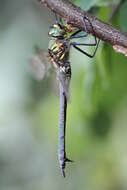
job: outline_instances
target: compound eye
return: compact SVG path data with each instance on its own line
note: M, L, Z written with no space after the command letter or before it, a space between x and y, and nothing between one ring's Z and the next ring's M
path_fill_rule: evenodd
M51 26L48 34L49 34L49 36L61 39L63 39L63 35L64 31L65 30L61 29L61 25L57 24L53 24L55 25Z

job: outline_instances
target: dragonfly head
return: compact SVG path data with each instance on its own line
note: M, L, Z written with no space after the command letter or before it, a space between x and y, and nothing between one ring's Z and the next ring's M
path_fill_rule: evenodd
M66 33L65 28L63 27L59 24L53 24L50 28L49 33L48 33L50 37L58 38L59 39L63 39Z

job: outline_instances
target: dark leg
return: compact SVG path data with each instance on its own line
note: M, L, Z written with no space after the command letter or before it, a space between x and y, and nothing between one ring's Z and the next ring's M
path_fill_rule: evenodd
M97 39L95 35L94 38L94 43L82 43L72 42L71 45L74 45L79 46L77 45L81 46L79 45L88 46L96 46L97 44ZM78 38L87 37L88 34L87 33L83 36L84 35L80 36L81 35L77 36L74 36L81 32L81 30L80 30L71 35L70 39Z
M96 46L97 44L97 42L93 43L82 43L72 42L71 45L76 46Z
M95 33L92 25L89 19L85 16L83 18L84 23L84 27L87 32L85 21L86 20L87 20L91 26L91 27L93 31L95 42L96 46L97 45L97 41ZM100 41L100 40L99 39L99 41Z
M84 25L84 31L87 32L83 35L75 36L83 30L79 30L75 32L71 35L70 39L77 38L87 37L88 35L87 29L86 26L85 17L87 19L85 16L83 19L84 23L83 21Z
M54 16L56 24L57 23L59 23L59 21L56 13L53 11Z
M72 43L71 45L76 49L87 56L91 58L93 58L95 55L98 48L98 47L100 40L100 38L97 42L95 50L93 54L92 55L84 51L78 47L77 46L76 42L75 44ZM93 44L89 45L89 46L93 46L91 45ZM79 43L78 45L80 45ZM85 44L84 46L86 46ZM82 45L83 45L83 44L82 43ZM87 43L87 45L88 45L88 44Z
M82 35L78 35L71 38L69 39L75 39L78 38L76 39L87 37L88 35L89 34L86 34Z
M53 11L53 12L55 19L56 23L61 25L62 24L62 20L60 16L59 18L56 13Z
M93 58L95 55L98 48L98 47L100 40L99 38L97 42L97 40L95 34L94 36L95 42L93 43L80 43L72 42L71 45L76 49L87 56L91 58ZM92 55L86 52L77 46L96 46L94 53ZM86 24L85 20L87 20L90 24L92 28L94 34L94 32L93 27L91 23L88 18L84 16L83 21L84 19L84 30L87 32L86 26L85 22ZM75 35L79 32L81 32L81 30L78 31L73 34L73 38L74 36Z
M87 37L88 35L86 27L86 26L85 22L86 23L85 19L88 20L88 21L90 24L93 30L93 27L88 18L84 16L83 19L84 23L83 21L84 25L84 31L87 32L83 35L79 35L77 37L77 33L78 34L83 31L81 30L79 30L75 32L71 35L70 39L78 38ZM78 44L81 45L92 46L96 46L97 44L97 40L95 35L94 34L95 43L89 44ZM76 45L78 45L77 43Z
M87 37L89 35L86 33L83 35L76 35L78 34L83 31L81 30L79 30L75 32L70 36L70 39L78 38Z

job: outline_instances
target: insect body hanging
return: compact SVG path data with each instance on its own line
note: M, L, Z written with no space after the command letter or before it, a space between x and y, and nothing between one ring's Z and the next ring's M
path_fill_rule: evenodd
M72 42L72 39L79 38L83 38L87 36L88 35L86 30L85 23L85 16L84 19L84 28L85 32L84 35L79 35L81 31L82 30L77 30L77 29L68 24L64 25L61 19L62 18L57 18L56 13L55 15L56 19L56 23L51 26L49 31L50 41L48 51L49 57L49 61L53 64L56 69L57 73L57 76L59 80L60 96L60 119L59 123L58 144L58 157L59 163L62 173L62 174L65 178L65 171L64 171L66 164L66 162L72 162L71 160L66 157L65 142L66 121L67 107L67 102L69 98L69 88L71 76L71 67L69 59L69 54L71 46L72 46L79 51L84 54L91 58L95 55L97 48L98 48L99 40L97 41L95 36L95 42L90 44ZM80 48L80 46L96 46L94 53L91 55Z
M57 71L57 75L59 80L60 96L60 115L59 130L59 134L58 153L58 157L59 163L62 173L62 174L65 178L65 174L64 170L66 162L71 160L66 157L65 144L65 135L66 121L67 101L69 97L69 87L71 76L71 66L69 60L69 56L70 44L69 44L67 39L65 39L66 32L65 27L61 27L61 25L59 24L55 24L50 28L49 35L51 38L49 48L48 50L49 54L49 59L53 64Z
M71 77L71 65L69 60L69 56L70 48L73 47L80 52L85 55L91 58L93 58L97 50L99 43L99 39L98 41L94 35L94 42L92 43L78 43L72 40L77 39L83 39L88 36L85 23L87 19L91 26L93 28L89 20L84 16L83 20L84 22L84 32L85 33L81 34L82 30L73 27L69 24L67 24L64 20L64 23L60 17L59 19L55 13L55 17L56 21L55 24L52 25L49 30L49 35L50 39L48 51L48 58L47 62L50 62L55 68L59 82L60 96L60 117L59 122L58 143L58 157L59 163L61 170L63 176L65 177L65 171L66 162L71 162L71 161L66 155L65 137L66 127L66 123L67 105L69 98L69 89ZM34 73L39 70L39 74L40 75L36 74L36 78L42 79L45 75L45 71L48 71L49 66L50 65L41 67L43 66L39 63L43 63L42 64L47 61L45 60L47 59L42 56L47 53L45 51L45 53L41 50L39 50L38 57L37 59L37 55L32 61L31 60L32 66L36 70ZM93 53L94 54L90 54L81 48L86 46L95 46L95 49ZM37 64L34 63L36 62Z

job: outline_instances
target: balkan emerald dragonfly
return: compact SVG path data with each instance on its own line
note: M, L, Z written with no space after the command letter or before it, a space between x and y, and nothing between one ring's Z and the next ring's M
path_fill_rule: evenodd
M39 56L31 60L32 65L39 74L38 73L38 78L42 79L44 75L45 72L47 72L50 66L49 67L49 63L46 67L41 61L44 54L48 56L47 57L48 61L44 60L44 58L43 57L43 62L50 62L55 68L59 82L60 98L60 115L59 122L58 143L58 155L59 165L63 176L65 177L65 170L66 162L73 162L66 156L65 137L66 125L67 105L69 97L69 89L71 77L71 65L69 60L69 56L70 48L73 47L77 50L79 51L90 58L92 58L95 56L99 43L99 39L97 40L95 35L94 38L94 43L80 43L72 40L77 39L82 39L88 36L88 35L85 22L86 22L86 20L91 24L88 18L84 16L83 20L84 22L84 31L81 30L74 27L70 24L67 23L62 19L55 14L55 23L50 27L48 35L49 35L50 39L48 51L47 55L42 51L39 52ZM95 46L95 49L92 55L82 49L83 46ZM40 64L36 65L37 61ZM93 29L92 25L91 26Z

